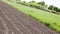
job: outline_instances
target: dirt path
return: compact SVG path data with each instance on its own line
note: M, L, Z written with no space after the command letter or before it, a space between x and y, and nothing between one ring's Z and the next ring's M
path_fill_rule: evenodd
M15 9L14 9L7 5L2 2L0 2L0 34L59 34L57 33L56 32L51 30L48 28L43 24L36 21L28 16L24 15L23 13L18 11Z

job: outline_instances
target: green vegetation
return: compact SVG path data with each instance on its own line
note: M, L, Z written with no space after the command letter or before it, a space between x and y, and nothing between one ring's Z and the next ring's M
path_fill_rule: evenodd
M21 1L21 0L19 1L17 0L17 1L15 1L16 3L24 5L25 6L33 7L33 8L40 9L40 10L43 10L48 12L54 13L59 15L60 14L60 10L58 9L59 8L52 5L48 7L48 5L46 5L44 1L38 2L38 3L34 1L26 2L25 1ZM17 1L18 1L18 2Z
M56 13L59 12L60 14L60 8L56 7L57 6L50 5L48 8L48 9L56 11Z
M60 32L60 15L55 14L51 13L38 9L32 8L33 7L24 6L20 4L14 3L13 2L5 1L4 0L2 1L11 6L12 6L12 7L17 9L18 10L19 10L28 15L40 22L42 22L46 25L52 29L58 31L56 32Z
M39 2L37 3L43 6L45 5L45 2L43 0L42 2Z
M44 1L38 2L36 2L33 0L29 2L27 2L19 0L7 0L13 2L24 5L25 6L33 7L34 8L42 10L49 12L60 15L60 8L57 7L52 5L48 7L48 5L46 5Z

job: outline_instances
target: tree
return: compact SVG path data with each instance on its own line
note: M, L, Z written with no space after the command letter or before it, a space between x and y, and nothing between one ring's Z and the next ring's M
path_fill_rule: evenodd
M34 3L36 2L34 1L30 1Z
M53 7L55 11L58 11L58 7Z
M45 3L43 0L42 2L38 2L38 4L43 5L41 6L45 5Z
M35 1L31 0L33 1L28 2L31 3L35 3Z
M54 10L53 5L50 5L48 8L48 9L53 10L53 8Z
M59 8L57 12L60 12L60 8Z

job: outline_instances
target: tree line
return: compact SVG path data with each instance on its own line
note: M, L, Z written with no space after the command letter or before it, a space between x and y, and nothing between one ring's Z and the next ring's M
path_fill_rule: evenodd
M60 14L59 11L60 13L60 8L59 8L55 6L51 5L48 7L48 5L46 5L44 1L38 2L33 1L27 2L19 0L14 0L16 1L20 1L15 3L21 4L25 6L27 6L35 8L46 11L57 14ZM11 1L12 0L10 0L10 1Z
M60 12L60 8L56 7L57 6L50 5L48 8L48 9L53 10L57 11L55 12Z

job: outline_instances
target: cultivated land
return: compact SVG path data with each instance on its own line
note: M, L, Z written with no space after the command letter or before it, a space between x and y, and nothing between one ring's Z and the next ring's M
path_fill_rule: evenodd
M59 34L57 33L56 32L51 30L44 25L45 24L39 23L33 19L28 16L24 15L23 13L18 11L15 9L14 9L7 5L2 2L0 2L0 34Z
M25 6L22 5L14 2L6 1L7 0L3 1L5 0L2 1L4 2L14 8L15 8L24 13L27 15L28 15L35 19L39 22L42 22L50 28L58 32L60 32L60 15L58 15L51 13L41 10L29 7Z

